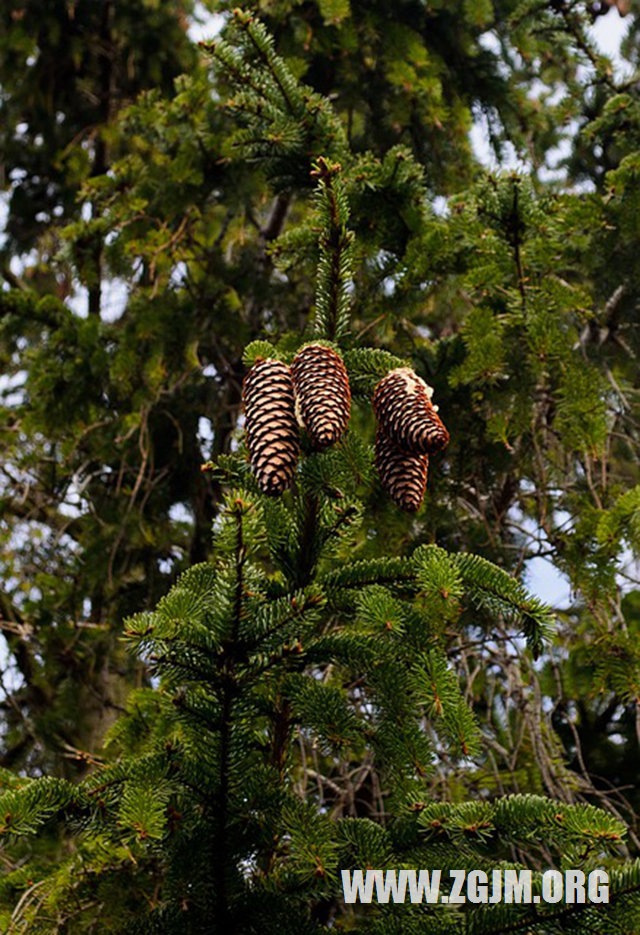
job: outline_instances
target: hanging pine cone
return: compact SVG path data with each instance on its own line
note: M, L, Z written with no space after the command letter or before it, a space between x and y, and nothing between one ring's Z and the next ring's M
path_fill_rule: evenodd
M296 419L292 377L288 366L278 360L258 358L244 379L242 395L246 418L246 434L251 463L261 491L268 496L278 496L292 483L299 452L299 433Z
M317 344L311 344L301 349L293 360L292 369L294 388L302 419L315 448L324 448L337 442L344 432L349 421L351 396L347 371L340 356L333 349Z
M378 427L376 435L375 450L375 464L383 487L397 505L406 512L414 512L418 510L423 500L427 482L428 454L413 454L402 450Z
M376 386L373 397L373 405L376 416L386 435L404 450L416 454L430 454L445 448L449 441L449 435L430 400L432 389L409 368L398 368L388 373Z

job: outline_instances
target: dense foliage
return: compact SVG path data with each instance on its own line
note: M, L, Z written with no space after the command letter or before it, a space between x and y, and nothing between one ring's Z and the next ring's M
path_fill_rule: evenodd
M198 57L185 32L190 8L82 0L74 4L11 3L3 10L0 148L9 195L0 298L0 352L3 363L0 616L8 656L3 677L0 830L6 841L0 897L7 932L188 932L441 931L634 932L639 928L639 791L640 607L628 565L640 542L637 415L637 330L640 107L633 79L619 78L591 42L588 25L607 10L580 3L362 3L346 0L243 4ZM294 490L276 502L260 497L247 467L240 415L241 378L257 355L286 360L314 334L337 343L349 371L355 405L348 437L323 455L305 449ZM355 911L342 905L338 870L348 866L611 867L612 906L527 914L507 906L479 912L387 906ZM384 498L373 474L371 392L378 378L405 359L432 385L453 441L432 463L426 504L414 520ZM476 163L467 137L474 118L485 120L498 155L509 141L525 159L526 171L486 173ZM542 557L569 580L572 600L553 614L517 580ZM555 147L569 151L560 181L548 181ZM637 27L630 16L626 57L637 64Z

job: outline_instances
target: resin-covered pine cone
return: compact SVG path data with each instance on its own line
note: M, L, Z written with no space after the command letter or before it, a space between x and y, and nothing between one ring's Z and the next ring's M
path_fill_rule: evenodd
M302 348L297 354L292 364L292 371L295 395L301 416L313 445L317 448L324 448L337 442L346 430L350 416L351 396L347 371L339 354L330 348L316 344L311 344Z
M409 368L398 368L388 373L376 386L373 397L373 407L379 423L386 435L405 451L417 454L430 454L442 450L449 443L449 434L439 417L430 399L432 392L431 388Z
M427 482L428 454L412 454L401 449L378 427L376 435L375 450L375 464L383 487L399 508L413 513L419 509L424 497Z
M244 378L242 395L245 413L245 429L251 464L261 491L268 496L279 496L292 482L299 454L299 432L296 418L292 377L288 365L274 359L258 359Z

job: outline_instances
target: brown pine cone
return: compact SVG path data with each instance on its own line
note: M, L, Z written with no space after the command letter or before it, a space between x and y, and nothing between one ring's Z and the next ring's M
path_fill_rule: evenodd
M375 450L375 463L383 488L400 508L408 512L417 512L423 500L427 481L428 454L412 454L402 450L378 427L376 435Z
M292 378L289 366L277 360L258 358L244 379L242 395L246 419L245 425L247 442L251 463L261 491L268 496L279 496L292 482L299 453L299 432L296 418Z
M333 349L317 344L311 344L302 348L297 354L292 364L293 381L296 400L299 406L302 419L315 448L324 448L337 442L346 429L350 415L351 396L347 371L340 356Z
M373 405L376 416L386 435L405 451L417 454L430 454L442 450L449 443L449 433L443 424L430 400L432 389L409 368L397 368L386 375L376 386L373 397Z

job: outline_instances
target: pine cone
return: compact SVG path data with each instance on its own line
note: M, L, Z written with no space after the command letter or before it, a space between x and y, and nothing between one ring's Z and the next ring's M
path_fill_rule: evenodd
M376 433L375 454L375 464L383 487L398 506L405 511L414 512L418 510L423 500L427 482L428 454L412 454L402 450L389 439L379 426Z
M337 442L344 432L349 421L351 396L347 371L340 356L333 349L317 344L312 344L300 349L292 364L292 371L295 394L302 418L313 444L317 448L324 448Z
M445 448L449 441L449 435L430 400L432 389L409 368L398 368L388 373L376 386L373 397L373 405L378 421L388 437L404 450L416 454L430 454Z
M288 366L278 360L258 358L244 379L242 395L246 418L246 434L251 463L261 491L268 496L278 496L292 483L299 452L299 433L296 419L292 377Z

